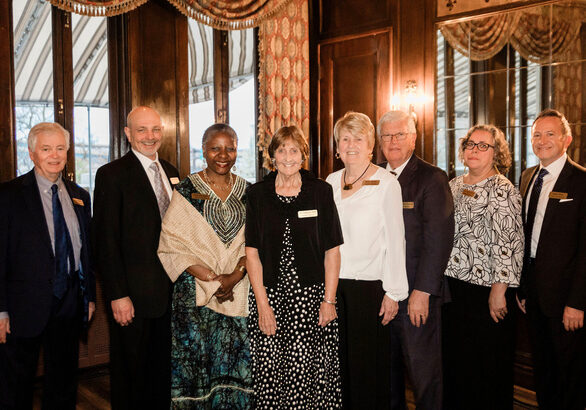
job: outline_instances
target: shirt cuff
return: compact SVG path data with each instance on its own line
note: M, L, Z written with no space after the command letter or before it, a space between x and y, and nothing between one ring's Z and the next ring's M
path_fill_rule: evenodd
M385 294L391 299L394 301L399 302L406 299L407 299L408 295L409 297L408 293L403 295L404 294L394 294L390 292L386 292Z
M0 312L0 319L8 319L9 317L9 316L8 312L4 311L5 312Z

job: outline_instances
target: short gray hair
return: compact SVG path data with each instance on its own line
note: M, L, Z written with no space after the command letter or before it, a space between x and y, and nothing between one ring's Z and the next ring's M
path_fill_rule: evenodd
M416 132L416 128L415 121L412 115L410 115L402 111L388 111L381 117L377 125L377 135L380 137L383 124L388 123L398 122L407 120L408 128L408 132L415 134Z
M222 133L227 135L233 139L237 146L238 140L237 135L234 129L230 125L223 123L216 123L207 128L204 133L202 139L202 150L206 151L205 150L206 143L212 138L216 135Z
M29 150L34 151L36 144L38 136L43 133L58 133L62 134L65 138L66 142L66 149L69 150L70 146L70 133L64 128L60 124L53 122L42 122L34 126L33 126L29 132L27 141Z

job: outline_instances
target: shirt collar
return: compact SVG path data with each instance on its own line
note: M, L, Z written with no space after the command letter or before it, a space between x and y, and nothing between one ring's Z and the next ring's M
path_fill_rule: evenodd
M562 156L550 164L546 167L544 167L540 165L540 169L545 168L548 172L549 175L554 178L557 178L561 172L566 162L567 158L567 153L564 153Z
M149 169L152 163L156 163L159 162L158 159L158 152L156 153L156 157L154 161L149 158L143 154L133 149L132 150L132 151L139 160L145 169Z
M394 169L392 168L388 162L387 163L386 169L389 171L392 171L396 173L397 178L399 177L406 166L412 157L413 153L405 162L398 167Z
M52 185L57 184L57 185L60 191L61 190L63 185L61 176L60 174L56 182L53 182L49 180L38 172L37 168L35 166L34 171L36 180L38 187L41 192L50 192L51 190Z

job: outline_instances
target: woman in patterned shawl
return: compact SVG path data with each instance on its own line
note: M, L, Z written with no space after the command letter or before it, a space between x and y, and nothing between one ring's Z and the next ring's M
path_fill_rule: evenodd
M190 175L177 185L163 222L158 255L174 285L172 305L172 362L171 409L199 408L204 409L245 409L252 407L252 383L250 369L250 353L246 320L249 283L245 268L246 260L244 252L245 193L248 183L230 172L237 156L237 135L227 124L214 124L205 131L202 141L203 154L207 164L204 170Z
M511 157L507 143L502 132L493 125L477 125L470 129L467 134L460 142L459 158L468 168L468 173L457 177L450 182L455 205L455 235L453 248L446 272L453 301L445 305L443 315L445 408L458 410L472 407L482 409L513 409L513 395L514 313L514 288L518 288L523 260L524 241L521 214L521 196L512 183L504 176L511 164Z

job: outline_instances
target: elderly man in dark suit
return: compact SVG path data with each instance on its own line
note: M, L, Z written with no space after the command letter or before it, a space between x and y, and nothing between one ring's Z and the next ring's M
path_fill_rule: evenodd
M523 211L525 235L525 258L521 281L520 307L529 319L537 397L540 409L584 409L586 404L584 400L585 375L584 362L585 336L583 327L586 304L586 169L576 164L567 156L566 151L572 140L571 129L564 115L555 110L549 109L540 113L533 124L531 141L535 155L539 158L540 164L524 171L521 177L520 190L523 197Z
M124 130L132 149L121 158L101 167L96 175L93 228L95 233L97 272L103 281L106 296L110 303L112 315L110 329L111 351L111 388L113 409L168 409L170 405L170 295L171 283L157 256L162 219L170 200L173 184L178 183L178 172L172 165L158 157L163 128L159 114L150 107L137 107L130 112L127 119L127 126Z
M400 302L398 316L391 322L392 332L391 358L392 362L392 409L406 409L405 396L404 367L408 372L413 385L417 409L441 409L443 393L441 342L441 306L445 296L446 288L444 273L453 244L454 228L454 214L453 201L446 174L440 169L422 160L414 154L416 135L414 119L404 112L390 111L383 115L378 124L377 130L380 140L382 151L388 162L381 165L397 176L402 191L406 244L406 262L410 296L407 300Z
M91 210L89 194L77 185L61 177L70 143L69 133L57 123L40 123L31 129L28 138L29 154L35 168L24 175L0 186L0 409L21 409L32 408L33 386L40 349L43 348L44 368L43 409L74 409L76 405L77 377L80 332L91 318L95 309L95 281L90 265L89 242L89 226Z

